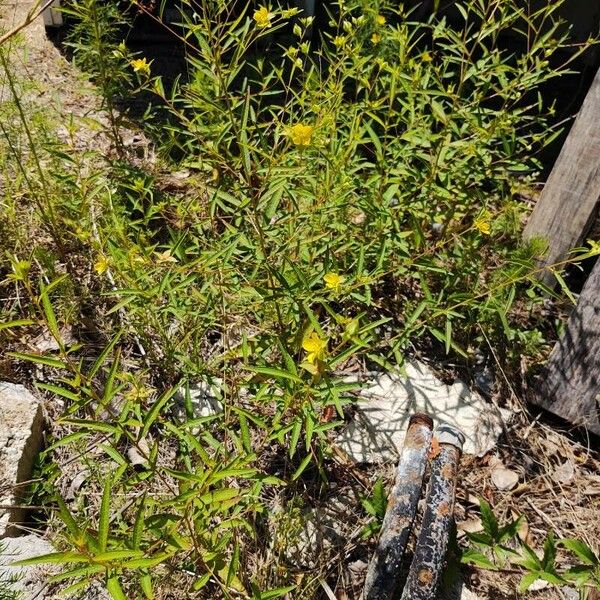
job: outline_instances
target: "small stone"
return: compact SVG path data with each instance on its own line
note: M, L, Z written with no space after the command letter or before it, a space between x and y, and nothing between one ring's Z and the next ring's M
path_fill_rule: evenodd
M542 579L537 579L528 589L528 591L539 591L547 588L550 584L546 581Z
M471 518L457 523L457 529L459 532L470 533L475 533L479 532L483 530L483 526L480 517L473 517Z
M43 414L41 402L22 385L0 382L0 504L17 506L21 501L24 486L18 485L31 479L34 461L42 446L42 434ZM11 509L0 509L0 538L15 533L15 525L26 522L26 511L19 508Z
M368 564L362 560L356 560L349 563L347 568L351 573L356 575L365 574L368 568Z
M575 467L572 461L567 460L555 469L553 477L556 481L564 485L569 484L575 477L576 472Z
M482 598L476 594L465 587L463 587L460 598L462 599L460 600L482 600Z
M495 487L499 490L504 491L512 490L518 485L519 475L514 471L502 467L498 467L492 471L490 478Z
M446 588L442 588L437 595L436 600L483 600L481 597L469 590L459 578L453 582Z
M565 600L579 600L580 596L578 591L574 588L567 586L563 586L559 588Z
M147 458L150 454L150 446L146 438L138 440L137 444L129 447L126 453L127 457L134 468L140 469L144 469L148 467L148 462Z

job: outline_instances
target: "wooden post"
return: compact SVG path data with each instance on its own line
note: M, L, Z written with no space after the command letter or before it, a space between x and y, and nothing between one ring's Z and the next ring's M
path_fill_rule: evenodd
M588 232L596 214L597 206L600 199L600 69L596 75L588 94L536 205L530 217L524 232L525 239L543 237L549 244L548 252L542 262L543 266L551 265L566 259L570 250L580 245ZM545 270L540 279L551 285L555 283L551 273Z
M552 351L547 364L537 383L537 396L534 402L576 425L585 427L600 436L600 260L598 260L584 286L576 308L568 320L567 329Z

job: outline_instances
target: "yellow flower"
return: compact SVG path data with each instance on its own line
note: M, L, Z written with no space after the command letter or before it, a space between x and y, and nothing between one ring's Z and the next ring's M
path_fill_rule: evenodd
M480 219L475 220L474 225L476 229L480 232L485 235L489 235L491 232L491 226L490 222L482 218L478 218Z
M371 36L371 41L373 44L377 44L381 41L381 37L379 34L375 33Z
M422 53L421 58L422 62L431 62L433 59L431 54L427 51L426 51Z
M338 292L342 284L345 280L345 277L338 274L334 272L329 272L323 276L323 280L324 278L326 288L331 289Z
M305 337L302 343L302 347L307 353L306 359L308 363L313 364L318 361L323 360L327 347L327 341L320 338L316 332L312 332L309 336Z
M269 12L268 8L262 5L259 9L254 12L253 18L259 28L267 28L271 26L271 21L273 14Z
M101 275L105 273L108 269L109 265L109 260L104 256L102 256L95 262L93 267L95 272L99 275Z
M376 19L377 24L381 26L385 25L386 21L386 17L385 16L380 14L380 15L377 16Z
M298 123L289 129L288 134L294 144L298 146L309 146L311 142L314 129L313 125L309 125Z
M338 48L340 48L344 46L347 40L346 36L341 36L337 35L333 40L333 44Z
M134 72L139 73L146 75L150 75L150 65L146 59L147 58L142 58L138 59L135 59L129 62L133 68Z

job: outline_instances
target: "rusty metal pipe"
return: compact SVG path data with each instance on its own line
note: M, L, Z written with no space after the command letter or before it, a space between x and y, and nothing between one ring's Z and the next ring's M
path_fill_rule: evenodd
M400 565L414 520L423 484L423 478L427 464L432 437L433 420L427 414L417 413L410 418L404 445L396 471L395 483L390 496L377 548L370 562L366 578L363 596L364 600L386 600L391 599L398 587L398 578Z
M401 600L435 600L445 561L453 515L458 467L465 436L458 430L445 424L436 429L435 436L439 444L439 453L431 461L431 475L422 524L408 576Z

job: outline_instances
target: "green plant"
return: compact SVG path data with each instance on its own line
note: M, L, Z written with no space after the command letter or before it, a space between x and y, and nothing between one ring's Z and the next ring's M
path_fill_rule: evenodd
M378 479L375 483L369 497L362 498L361 502L366 512L373 518L362 530L361 535L365 538L371 537L380 531L387 508L388 502L387 494L382 480Z
M480 505L483 531L479 533L468 533L467 537L472 546L462 552L462 562L484 569L503 570L522 574L519 590L524 593L536 580L543 580L553 585L564 585L568 582L574 582L582 597L584 600L591 589L600 590L599 570L600 564L596 555L590 547L581 540L567 539L556 541L553 532L548 532L543 543L543 551L540 555L518 536L519 528L523 520L522 516L501 526L488 503L480 498ZM564 566L565 561L560 565L557 561L557 552L559 545L568 550L583 563L575 566Z
M570 568L562 574L566 580L574 582L577 588L582 590L582 597L586 598L588 589L595 589L600 591L600 560L597 555L585 542L575 539L561 539L558 543L576 556L582 564Z
M517 538L518 532L523 520L523 516L513 520L501 527L490 506L485 500L480 499L481 520L483 532L468 533L467 537L474 547L463 553L463 561L485 568L496 570L505 566L519 555L514 546L514 542ZM485 549L490 558L481 550ZM513 547L508 546L507 543L513 543Z
M520 223L525 209L517 192L535 180L535 152L554 138L550 110L536 99L540 86L568 71L568 64L551 68L548 61L568 42L554 16L558 2L527 12L517 1L458 2L459 22L451 23L437 13L420 24L394 2L333 2L330 22L319 43L309 41L311 20L278 5L253 9L220 0L185 3L181 40L188 50L188 77L167 91L146 57L133 58L118 42L120 16L113 3L85 0L66 6L80 23L71 41L76 59L98 84L115 146L120 149L120 120L113 97L133 82L155 95L167 120L143 122L154 133L161 159L155 166L77 147L73 122L66 122L67 140L58 141L47 116L25 101L12 65L2 62L12 104L2 107L0 161L7 184L2 209L7 218L1 256L3 323L8 362L64 408L53 421L53 443L46 452L48 462L65 454L87 473L74 499L62 498L51 480L46 487L50 523L60 550L49 559L66 567L55 579L73 591L101 579L114 598L157 595L162 585L188 596L236 598L312 597L318 577L296 578L267 544L273 495L281 493L291 506L326 489L331 475L331 433L343 422L359 385L346 378L359 369L398 369L413 345L468 363L483 340L513 351L537 352L542 341L519 316L541 302L534 261L543 245L519 246ZM478 552L497 568L514 560L510 546L519 520L501 528L488 509ZM385 492L379 480L362 506L376 519L363 533L373 536L385 511ZM211 411L191 398L194 383L211 389ZM526 48L521 55L502 45L502 36L514 29ZM526 568L540 576L553 568L549 557ZM49 337L44 352L31 342L41 335ZM581 251L572 261L598 254L598 247Z
M133 93L132 80L129 64L133 62L136 72L144 68L131 58L124 41L119 39L128 23L124 13L115 2L102 2L98 0L69 0L61 4L60 10L67 17L71 18L73 25L69 33L67 44L72 50L76 64L92 77L99 90L102 101L101 107L105 109L109 121L112 138L118 152L122 154L122 142L120 130L120 117L115 105L115 98L122 93Z

